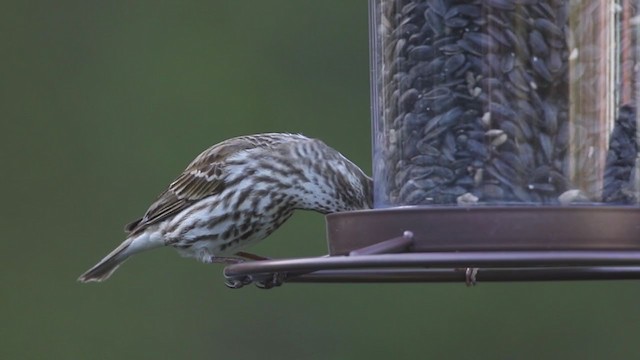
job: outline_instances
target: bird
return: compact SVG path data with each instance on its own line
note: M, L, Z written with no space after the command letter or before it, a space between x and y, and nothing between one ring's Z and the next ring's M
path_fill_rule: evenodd
M201 152L151 205L143 216L125 226L126 239L110 253L78 278L80 282L100 282L108 279L119 266L130 257L141 252L162 247L174 247L182 256L195 258L205 263L232 263L254 256L240 251L267 237L277 229L297 210L310 210L325 214L337 212L371 209L373 200L373 181L355 164L320 140L293 133L264 133L230 138Z

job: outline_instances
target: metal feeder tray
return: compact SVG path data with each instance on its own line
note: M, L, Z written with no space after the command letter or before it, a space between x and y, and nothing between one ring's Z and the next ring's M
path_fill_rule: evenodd
M341 283L346 282L370 283L377 282L463 282L471 286L477 282L640 279L640 209L628 207L595 206L545 207L509 206L478 207L406 207L337 213L326 216L330 255L321 257L252 261L227 266L224 271L228 286L236 288L254 282L260 287L269 288L288 282Z

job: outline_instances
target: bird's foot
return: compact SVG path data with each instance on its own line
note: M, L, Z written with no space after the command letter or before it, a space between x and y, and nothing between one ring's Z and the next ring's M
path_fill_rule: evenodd
M225 285L229 288L234 289L238 289L244 287L244 286L252 283L253 281L251 277L249 276L244 276L240 278L226 278L225 281Z
M256 281L255 280L255 284L258 288L263 289L270 289L274 287L278 287L282 285L284 282L286 278L286 273L274 273L269 276L269 277Z

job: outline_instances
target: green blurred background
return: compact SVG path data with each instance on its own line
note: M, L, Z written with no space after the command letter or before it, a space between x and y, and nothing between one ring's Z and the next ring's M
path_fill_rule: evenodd
M639 354L640 290L638 282L483 284L470 289L461 284L366 285L289 284L269 292L250 287L231 291L223 285L222 267L197 263L165 248L130 260L107 283L82 285L74 279L123 240L122 225L142 214L148 205L197 153L214 143L241 134L270 131L299 132L326 140L370 173L370 142L367 7L365 0L209 1L171 2L147 1L5 1L0 4L0 91L3 208L2 227L0 359L206 359L385 359L390 358L571 359L629 359ZM315 256L326 253L323 216L311 213L299 213L269 239L251 250L257 253L277 257Z

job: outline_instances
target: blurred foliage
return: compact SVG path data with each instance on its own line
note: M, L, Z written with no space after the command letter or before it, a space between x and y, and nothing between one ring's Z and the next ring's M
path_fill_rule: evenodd
M3 1L0 6L2 156L4 200L2 227L0 359L153 359L157 358L308 359L463 358L512 359L624 359L637 355L637 329L640 319L638 282L483 284L469 290L460 284L368 285L289 285L268 292L251 287L233 291L223 287L222 268L180 258L173 250L163 249L136 257L104 284L80 285L75 278L123 240L122 225L143 213L147 205L199 151L221 140L241 134L270 131L300 132L323 139L370 172L367 6L365 1L256 0L252 1ZM266 242L252 249L259 254L280 257L312 256L326 253L322 215L301 212Z

